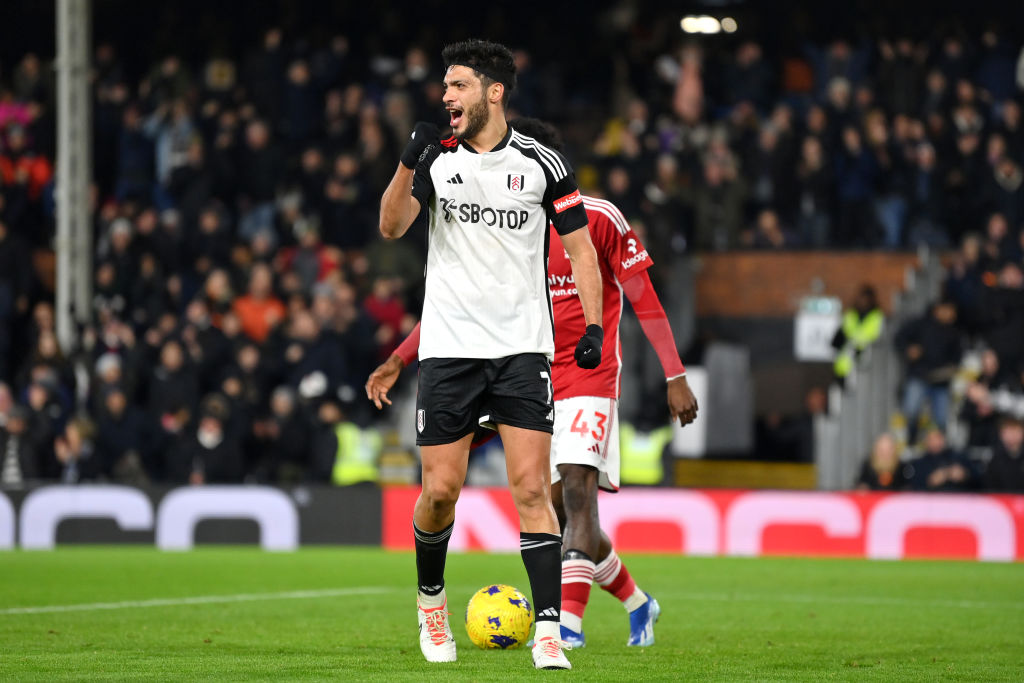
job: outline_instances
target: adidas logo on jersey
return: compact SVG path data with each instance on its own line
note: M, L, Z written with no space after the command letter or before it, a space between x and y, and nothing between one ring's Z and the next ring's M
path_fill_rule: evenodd
M593 444L588 450L597 454L600 454L600 448L598 444Z
M461 175L458 173L453 177L445 181L449 184L464 184L463 178L462 180Z

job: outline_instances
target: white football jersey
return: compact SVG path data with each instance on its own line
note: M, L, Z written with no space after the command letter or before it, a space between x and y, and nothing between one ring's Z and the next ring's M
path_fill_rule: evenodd
M522 353L545 353L550 359L554 350L553 320L547 280L548 222L562 235L586 226L587 218L572 168L562 155L509 128L505 138L490 152L479 154L467 144L451 138L426 149L417 166L411 193L429 210L425 299L422 313L419 358L499 358Z

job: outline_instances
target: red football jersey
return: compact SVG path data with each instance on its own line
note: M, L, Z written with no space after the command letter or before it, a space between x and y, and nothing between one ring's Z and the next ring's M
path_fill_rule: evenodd
M602 277L604 342L600 367L592 370L581 369L575 364L574 350L587 325L572 273L570 261L557 233L549 227L549 251L548 278L555 323L555 352L553 366L554 400L578 396L618 398L621 367L621 348L619 336L619 323L622 311L622 292L620 283L650 267L652 263L650 255L617 207L608 201L585 196L584 201L591 237L597 253Z

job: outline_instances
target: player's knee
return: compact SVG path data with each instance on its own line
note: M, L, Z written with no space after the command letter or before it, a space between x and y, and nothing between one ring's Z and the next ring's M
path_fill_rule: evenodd
M433 482L429 483L424 483L421 496L428 510L433 514L446 513L453 509L459 496L459 486L446 482Z
M543 482L539 480L535 482L522 482L517 485L512 492L517 508L522 509L531 509L543 507L550 505L550 493L549 488Z

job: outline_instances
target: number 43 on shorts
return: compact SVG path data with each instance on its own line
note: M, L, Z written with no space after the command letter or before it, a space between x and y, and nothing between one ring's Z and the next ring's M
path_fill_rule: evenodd
M602 441L605 435L605 426L608 415L596 411L591 414L596 423L594 431L590 429L590 425L587 419L583 419L585 411L580 409L573 420L570 430L573 433L577 433L584 438L590 436L598 441Z

